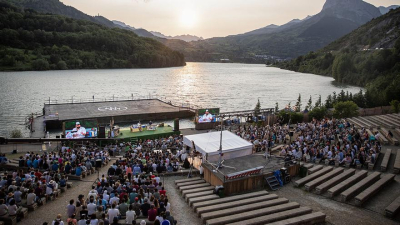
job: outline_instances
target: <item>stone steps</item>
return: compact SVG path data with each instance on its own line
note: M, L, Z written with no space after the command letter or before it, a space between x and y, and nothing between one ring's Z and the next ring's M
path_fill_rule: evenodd
M355 174L355 169L348 169L342 173L326 182L321 184L315 188L317 194L321 194L325 192L330 188L338 184L348 178Z
M400 213L400 196L396 198L390 205L385 208L385 215L390 218L394 217L399 211Z
M333 170L333 167L329 167L331 166L327 167L324 167L324 168L305 177L294 182L294 184L296 187L300 187L309 182L329 172Z
M197 193L188 194L185 196L185 200L187 203L189 199L192 198L203 196L204 196L208 195L213 194L213 190L207 190L209 191L195 192Z
M180 183L184 183L198 180L203 180L199 177L194 177L196 178L189 178L185 179L175 180L175 183L176 185Z
M381 163L381 169L379 169L383 172L385 172L387 168L390 158L392 150L391 149L387 149L385 153L384 157Z
M344 171L344 168L337 168L332 171L320 177L315 179L310 182L306 183L305 186L306 191L311 191L318 185L340 174Z
M272 223L269 223L269 225L297 225L316 224L324 224L325 222L326 216L324 213L320 212L316 212L314 213L308 214L301 216L284 220Z
M201 183L203 184L198 184L186 186L180 187L178 188L181 192L185 190L188 190L198 188L210 186L210 184L208 183Z
M312 175L311 174L316 172L322 169L324 167L321 165L317 165L309 169L308 170L308 175Z
M370 186L378 180L380 179L381 172L375 172L370 175L364 178L364 179L350 187L350 188L341 193L340 198L341 201L344 202L348 200L356 195L363 190Z
M400 173L400 149L398 149L396 155L394 166L394 170L393 173L398 174Z
M196 193L209 190L213 190L216 188L213 186L207 186L205 187L197 188L185 190L182 191L182 196L185 197L189 194Z
M328 194L331 198L339 194L357 182L361 180L366 177L367 177L368 173L367 171L363 170L357 173L349 178L348 178L340 183L329 189L328 190Z
M188 200L189 204L189 206L191 206L195 203L207 201L221 198L219 196L215 194L212 194L210 195L203 196L191 198Z
M206 183L206 181L204 180L194 180L196 181L184 182L176 184L176 185L178 188L181 187L192 185Z
M386 174L379 180L371 186L359 194L355 197L355 201L356 205L360 206L365 202L372 197L381 190L381 189L394 180L395 176L394 174Z

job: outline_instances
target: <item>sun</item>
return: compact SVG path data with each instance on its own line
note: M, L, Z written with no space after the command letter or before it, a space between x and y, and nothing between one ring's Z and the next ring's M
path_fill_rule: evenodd
M183 10L181 13L180 20L181 24L185 27L190 28L194 27L197 21L196 13L192 10Z

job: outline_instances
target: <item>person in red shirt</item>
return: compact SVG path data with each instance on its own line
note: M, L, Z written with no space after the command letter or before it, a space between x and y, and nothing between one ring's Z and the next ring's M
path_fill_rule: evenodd
M161 196L162 195L166 196L166 189L165 191L163 186L162 188L159 192Z
M157 216L157 210L156 210L154 205L151 205L151 207L148 211L148 220L152 222L155 221L155 220Z
M36 176L34 177L37 177L40 181L42 174L39 170L40 169L37 169L34 175Z

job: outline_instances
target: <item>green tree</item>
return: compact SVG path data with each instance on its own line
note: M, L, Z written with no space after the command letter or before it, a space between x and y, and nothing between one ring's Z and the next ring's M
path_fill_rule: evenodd
M254 109L254 115L256 116L260 114L261 108L260 102L258 98L258 100L257 103Z
M57 64L57 69L61 70L65 70L68 69L67 65L65 61L59 61Z
M314 118L318 120L320 120L324 118L327 114L327 110L326 107L322 106L323 107L316 107L311 110L308 115L309 115L309 118Z
M357 104L351 101L346 101L344 102L338 102L334 104L334 109L333 116L336 118L348 118L358 116L358 108Z
M322 105L322 99L320 94L319 97L317 101L315 102L315 106L313 107L321 107Z
M308 101L308 103L305 109L307 111L311 111L312 109L312 97L310 94L310 97Z
M394 113L399 113L400 111L400 102L397 100L392 100L390 103L392 110Z
M295 111L298 112L302 111L301 110L301 105L302 107L301 100L301 94L299 94L295 107Z
M13 129L10 133L10 135L9 133L10 138L21 138L23 137L22 132L21 130L17 129Z
M47 60L43 58L39 58L41 59L36 59L36 60L32 62L32 65L33 69L38 70L48 70L49 68L49 64Z
M325 101L325 107L328 108L332 108L333 106L333 104L332 95L328 95Z
M276 102L275 107L275 112L278 112L279 111L279 107L278 102Z

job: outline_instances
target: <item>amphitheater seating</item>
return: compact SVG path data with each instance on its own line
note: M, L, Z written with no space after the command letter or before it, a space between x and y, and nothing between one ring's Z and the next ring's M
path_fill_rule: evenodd
M399 142L396 138L392 137L389 136L389 133L386 129L382 128L381 129L382 134L384 134L386 138L390 141L395 145L399 145Z
M323 183L316 187L316 192L317 194L321 194L327 191L328 189L341 182L355 174L355 169L348 169L342 173L326 182Z
M334 168L329 166L322 169L317 172L313 173L312 174L305 177L294 182L294 184L296 187L300 187L309 182L329 172L333 170L333 169Z
M400 196L396 198L390 205L385 208L385 214L386 216L391 218L395 216L399 211L400 213Z
M328 188L328 193L329 197L333 197L339 194L343 191L350 187L354 184L366 177L367 177L368 172L364 170L360 171L354 175L338 184L333 187L329 189Z
M323 224L325 221L326 216L324 213L320 212L316 212L314 213L308 214L301 216L284 220L272 223L269 223L269 225L295 225L314 224Z
M213 186L205 186L207 187L196 188L187 190L183 190L182 192L182 196L185 197L189 194L196 193L209 190L214 190L215 187Z
M380 179L380 172L375 172L365 178L359 182L355 184L348 189L341 193L340 198L341 201L344 202L355 196L357 194L364 189L368 187Z
M310 191L314 189L316 186L338 175L344 171L344 169L342 168L337 168L332 171L311 181L305 184L305 187L306 191Z
M384 156L382 161L381 164L381 171L384 172L386 171L390 158L392 150L391 149L387 149Z
M360 206L361 205L377 193L386 185L394 180L395 175L391 174L386 174L379 180L378 181L355 197L355 201L356 205Z
M395 160L393 173L398 174L400 173L400 149L397 150L397 151Z
M317 165L307 170L309 176L310 175L313 173L318 171L322 169L324 167L321 165Z

